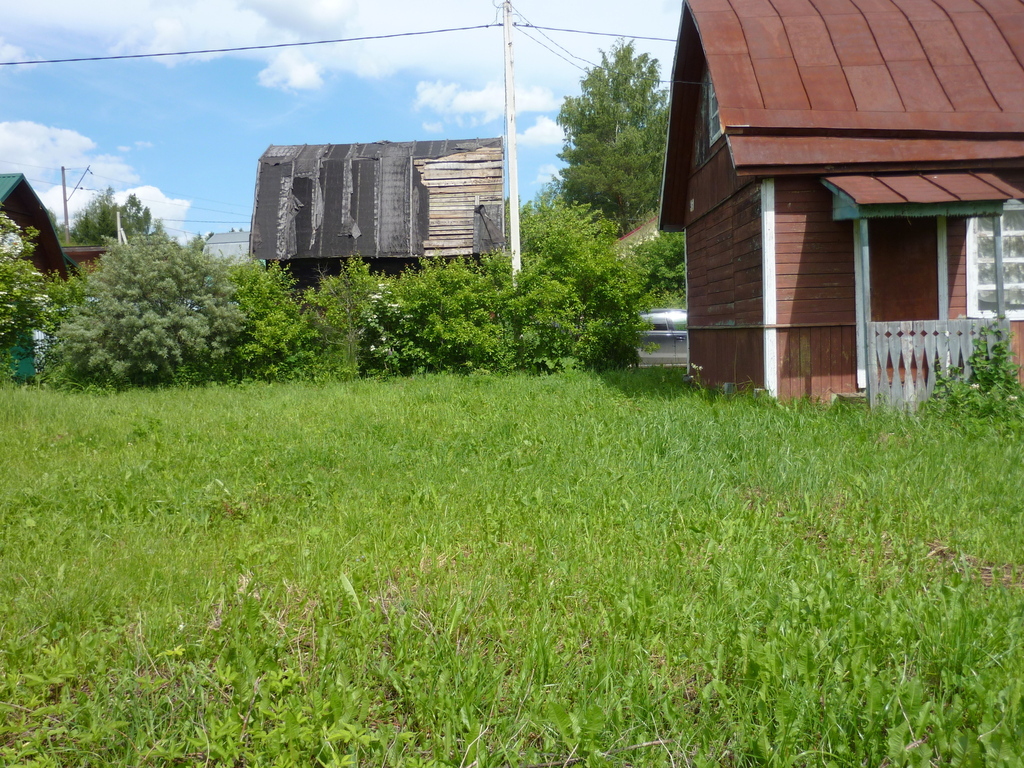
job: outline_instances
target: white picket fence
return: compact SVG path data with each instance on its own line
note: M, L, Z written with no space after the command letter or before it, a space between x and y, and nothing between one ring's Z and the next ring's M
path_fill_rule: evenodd
M949 376L952 368L959 370L964 378L971 376L969 360L982 328L998 329L1003 332L1002 338L1009 338L1009 321L961 319L945 321L870 322L868 334L868 374L870 381L871 405L886 404L906 410L915 410L917 406L932 395L938 375Z

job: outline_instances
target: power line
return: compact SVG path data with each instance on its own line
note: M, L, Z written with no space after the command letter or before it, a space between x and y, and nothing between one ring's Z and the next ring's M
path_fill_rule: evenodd
M9 66L104 61L199 55L288 48L388 39L439 34L451 32L477 30L501 25L485 24L472 26L358 37L327 40L272 44L183 51L68 58L64 59L34 60L7 62L0 62L0 66Z
M531 27L540 30L581 34L596 36L603 36L621 38L676 43L676 38L666 38L612 33L589 31L585 30L540 26L527 23L528 24L517 24L514 26L525 27Z

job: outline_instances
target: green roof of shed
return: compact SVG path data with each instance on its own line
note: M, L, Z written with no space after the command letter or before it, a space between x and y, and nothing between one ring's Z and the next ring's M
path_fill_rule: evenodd
M22 173L15 173L13 174L0 174L0 202L4 201L18 185L20 183L26 179Z

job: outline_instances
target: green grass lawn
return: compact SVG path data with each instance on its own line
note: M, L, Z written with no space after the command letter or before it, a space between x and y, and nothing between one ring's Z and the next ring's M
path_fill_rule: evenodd
M451 765L694 765L1019 765L1024 757L1024 571L1024 444L982 425L970 428L883 412L719 398L680 386L679 372L652 370L601 376L422 378L318 387L303 385L75 394L0 387L0 765Z

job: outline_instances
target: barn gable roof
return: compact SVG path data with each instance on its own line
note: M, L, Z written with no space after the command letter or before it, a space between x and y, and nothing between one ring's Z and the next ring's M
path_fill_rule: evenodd
M692 154L692 132L702 94L701 82L707 67L717 100L721 123L736 170L741 176L802 172L887 171L1019 167L1024 159L1024 0L687 0L684 5L674 69L667 169L675 169L673 179L666 173L664 200L685 199L685 177Z
M504 244L504 170L502 138L481 139L329 145L270 146L259 160L251 247L256 258L274 260L358 256L378 258L485 253Z

